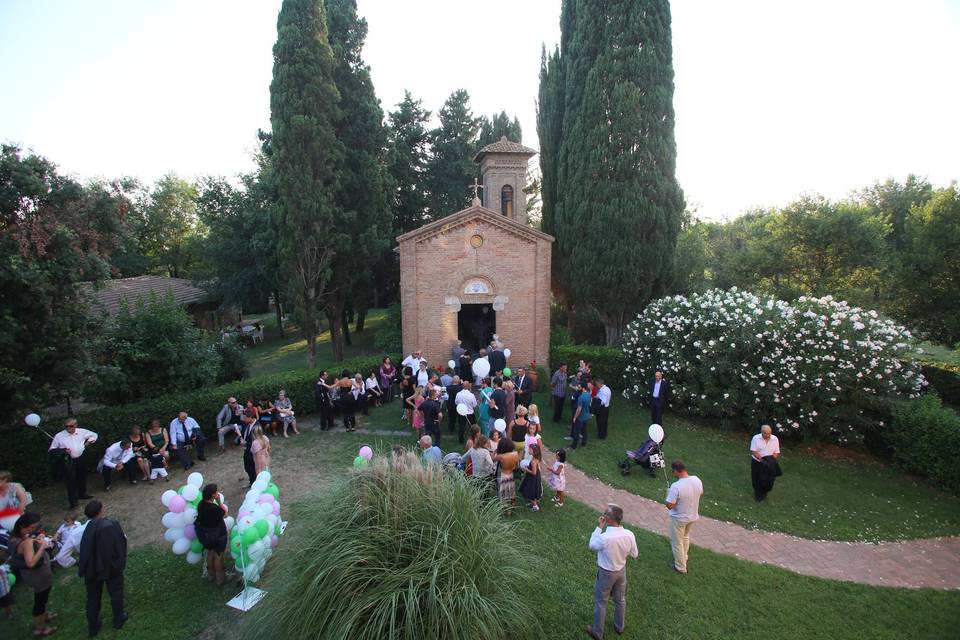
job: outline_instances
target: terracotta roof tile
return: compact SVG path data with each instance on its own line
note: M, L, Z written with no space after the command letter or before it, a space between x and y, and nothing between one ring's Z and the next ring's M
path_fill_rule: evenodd
M503 135L500 140L484 147L476 154L475 161L479 161L482 156L486 154L499 153L533 155L537 153L536 150L526 147L518 143L510 141Z
M104 282L101 288L93 292L92 303L93 308L98 307L107 314L112 315L116 314L120 308L121 300L126 299L131 306L141 299L147 301L152 291L159 297L163 296L170 292L177 303L185 305L201 301L209 297L207 292L193 285L190 280L157 276L141 276L129 278L108 280Z

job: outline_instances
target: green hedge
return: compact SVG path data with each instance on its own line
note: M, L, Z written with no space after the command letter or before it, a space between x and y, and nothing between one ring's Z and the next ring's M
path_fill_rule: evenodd
M594 345L575 345L552 346L550 353L550 360L551 374L560 365L566 363L570 372L575 372L580 358L591 363L593 376L603 378L608 386L617 390L623 390L627 385L624 377L625 369L625 355L620 347L613 347ZM549 376L546 383L549 384Z
M944 402L960 407L960 366L946 363L924 363L921 369L922 373Z
M940 399L932 395L925 395L918 399L891 403L892 422L883 434L895 464L905 471L924 477L933 484L953 493L960 494L960 477L957 473L957 462L960 458L960 415L949 408L943 407Z
M125 436L133 425L144 427L153 418L161 419L165 427L180 410L185 410L198 421L211 447L216 447L215 418L229 396L235 396L240 401L265 397L274 399L279 389L285 389L298 416L304 416L315 412L314 387L318 370L301 370L293 372L254 377L214 387L162 396L149 401L101 408L77 416L79 426L97 432L100 438L85 454L87 468L92 470L103 454L106 447ZM0 447L0 469L10 469L16 480L29 488L43 486L52 482L52 470L45 453L50 441L20 425L7 425L0 434L5 446ZM379 368L382 357L368 356L344 361L335 365L337 373L345 369L362 372L365 376L372 368ZM45 420L41 426L52 434L62 429L60 419Z

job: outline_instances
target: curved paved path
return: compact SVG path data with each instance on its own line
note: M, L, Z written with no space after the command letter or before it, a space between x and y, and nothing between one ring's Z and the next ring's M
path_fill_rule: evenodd
M715 552L762 564L776 566L804 575L881 586L919 588L960 589L960 537L937 538L878 544L811 540L782 534L747 529L736 524L701 516L693 527L691 538L692 544ZM567 462L567 495L602 512L611 501L623 507L627 524L665 536L669 536L667 512L663 504L610 486L585 474ZM547 450L549 464L553 464L553 454Z

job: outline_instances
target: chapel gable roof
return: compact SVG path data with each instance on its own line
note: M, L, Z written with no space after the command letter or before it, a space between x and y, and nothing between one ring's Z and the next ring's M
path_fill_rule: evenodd
M475 155L475 162L479 162L482 157L487 154L501 153L512 154L535 155L537 152L533 149L527 147L515 142L508 140L506 136L502 136L499 141L493 143L485 146Z
M492 225L497 226L518 235L523 235L536 240L555 241L552 236L529 226L522 224L494 211L479 205L474 205L399 236L395 239L400 243L412 240L418 240L444 231L463 224L472 219L480 219Z

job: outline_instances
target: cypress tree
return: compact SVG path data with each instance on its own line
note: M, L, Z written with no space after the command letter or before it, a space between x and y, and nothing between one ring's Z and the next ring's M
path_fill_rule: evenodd
M502 136L506 136L511 141L519 143L522 142L522 129L517 116L511 120L507 113L503 111L490 117L480 116L479 133L476 144L477 151L490 144L499 141Z
M469 199L468 186L476 176L476 167L473 161L480 122L473 115L469 107L469 95L466 90L460 89L451 94L439 112L439 127L431 131L430 138L432 153L427 169L428 205L428 216L433 220L449 215L467 206Z
M563 282L569 287L569 302L593 306L605 324L608 345L618 342L627 323L652 299L665 295L672 281L676 243L683 211L683 197L675 175L676 150L674 132L672 48L668 0L583 0L565 7L564 21L572 33L562 33L561 48L564 88L563 141L559 152L556 213L553 222Z
M389 114L391 144L390 173L394 185L393 219L393 234L399 235L417 228L424 222L427 200L424 188L424 179L426 171L429 145L426 124L429 120L431 113L422 107L422 101L413 99L409 91L405 91L404 100L397 105L397 109Z
M275 184L277 189L280 236L280 254L289 276L296 308L307 344L307 360L310 367L315 366L319 311L329 285L329 273L334 251L328 240L328 232L339 218L335 196L339 181L337 168L343 160L343 147L337 138L335 126L340 119L339 95L333 80L334 58L328 42L326 17L322 0L284 0L278 18L271 95L272 155Z
M358 16L355 0L325 0L329 32L328 36L334 59L333 77L340 95L341 117L336 125L336 135L344 151L335 198L339 216L327 233L334 250L332 265L333 286L326 309L334 361L343 360L345 341L349 342L347 318L356 310L361 318L371 301L372 267L380 257L388 241L391 214L390 210L385 161L386 137L382 111L374 90L369 70L362 58L362 49L367 33L367 22Z
M545 232L556 236L556 206L558 195L558 168L559 150L562 142L563 106L563 85L560 66L561 62L558 48L548 57L544 47L541 57L540 81L537 105L537 129L540 146L539 161L540 165L541 229ZM561 268L561 256L554 250L552 259L553 263L552 286L554 295L560 302L565 302L567 298Z

